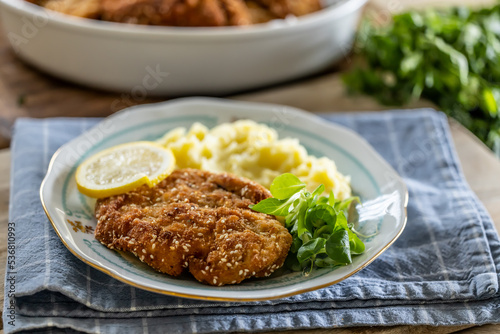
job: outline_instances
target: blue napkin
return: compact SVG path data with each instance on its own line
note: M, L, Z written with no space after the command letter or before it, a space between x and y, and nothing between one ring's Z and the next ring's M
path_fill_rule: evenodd
M300 295L273 301L246 303L222 303L175 298L143 291L120 282L86 265L71 254L57 237L45 215L39 199L39 188L53 153L63 144L97 123L99 119L22 119L16 122L12 147L12 184L10 198L10 221L15 229L15 267L7 267L3 318L5 333L24 332L37 333L81 331L87 333L197 333L326 328L345 326L438 325L481 324L500 322L499 274L500 270L500 242L490 217L464 180L451 140L446 116L431 110L414 110L373 113L325 114L325 118L353 129L366 139L404 178L410 193L407 227L399 239L387 251L364 270L336 285Z

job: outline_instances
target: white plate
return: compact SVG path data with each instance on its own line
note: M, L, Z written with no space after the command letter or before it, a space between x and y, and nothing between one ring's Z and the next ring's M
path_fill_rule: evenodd
M283 106L201 98L187 98L170 102L138 106L108 117L93 128L63 146L54 154L40 191L43 206L55 230L67 248L82 261L122 281L143 289L165 294L199 299L233 301L251 301L281 298L328 286L344 280L369 264L394 242L402 232L406 223L407 189L397 173L373 150L369 144L352 131L300 110ZM360 228L366 231L378 229L378 234L366 241L366 251L353 259L352 265L334 269L317 269L307 278L302 273L286 272L276 273L268 278L247 280L241 284L218 287L204 285L189 277L175 278L155 271L132 256L106 248L96 240L91 232L96 227L96 221L93 217L93 206L96 201L79 194L74 179L74 173L79 163L88 156L108 147L127 142L141 140L154 140L169 130L181 126L188 127L197 120L209 127L242 118L246 118L265 123L276 129L281 137L297 137L312 155L332 157L342 173L350 175L354 192L361 197L363 204L360 208Z

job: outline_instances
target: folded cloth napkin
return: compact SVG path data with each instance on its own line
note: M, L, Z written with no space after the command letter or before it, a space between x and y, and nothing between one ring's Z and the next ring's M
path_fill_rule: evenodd
M98 119L22 119L16 122L12 150L12 183L10 199L10 221L15 228L15 273L7 267L6 288L3 317L5 332L51 333L55 332L116 333L196 333L326 328L343 326L406 325L449 325L494 323L500 321L500 242L490 217L464 180L453 148L446 117L431 110L415 110L374 113L324 114L324 118L351 128L365 138L404 178L410 193L407 227L396 243L364 270L338 284L319 290L279 300L247 303L231 303L200 301L171 297L140 290L116 280L86 265L71 254L57 237L44 213L39 197L39 188L53 153L63 144L98 122ZM8 298L10 290L15 289L15 298Z

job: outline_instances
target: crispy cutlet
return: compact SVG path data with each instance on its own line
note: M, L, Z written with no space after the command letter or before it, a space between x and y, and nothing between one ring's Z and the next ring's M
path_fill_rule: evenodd
M102 19L109 21L153 25L182 26L215 26L244 25L251 24L251 18L243 0L193 0L189 1L181 0L102 0Z
M93 18L95 19L100 17L101 9L101 0L27 0L27 1L44 7L48 9L63 13L69 15L87 18Z
M205 27L212 26L234 26L261 23L278 18L284 18L289 15L300 16L322 9L320 0L25 0L49 9L75 16L98 19L115 22L149 25Z
M289 15L300 16L304 15L320 10L322 7L320 0L252 0L261 5L269 11L273 15L279 18L284 18Z
M98 200L96 204L96 217L98 222L94 237L102 243L112 249L132 252L142 261L161 272L177 276L188 270L200 282L218 286L239 283L247 278L268 276L283 264L293 239L286 228L273 216L253 211L247 207L271 196L269 191L262 186L250 180L226 173L214 173L192 169L175 170L170 176L153 188L143 186L129 193Z

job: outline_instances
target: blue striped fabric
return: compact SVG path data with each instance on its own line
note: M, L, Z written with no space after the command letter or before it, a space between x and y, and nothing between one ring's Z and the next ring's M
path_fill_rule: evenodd
M464 180L451 140L446 118L443 114L428 110L371 113L325 114L325 118L353 129L366 139L404 178L410 193L407 227L396 243L364 270L344 281L331 287L279 300L250 303L217 303L170 297L140 290L115 280L77 260L61 243L45 215L38 196L38 191L52 155L60 146L96 123L99 119L21 119L15 125L12 154L10 222L14 222L16 231L16 264L15 299L5 298L3 317L5 332L48 333L80 331L86 333L198 333L325 328L344 326L436 325L482 324L500 322L500 293L499 289L500 243L490 217ZM6 297L11 286L7 267ZM11 301L15 302L16 310L9 310Z

